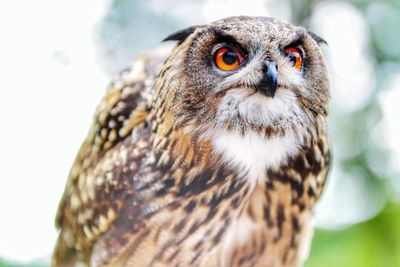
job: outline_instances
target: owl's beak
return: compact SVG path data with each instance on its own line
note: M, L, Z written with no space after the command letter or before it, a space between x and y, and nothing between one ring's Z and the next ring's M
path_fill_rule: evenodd
M263 77L259 84L256 86L256 90L266 96L269 97L273 98L275 95L278 86L277 81L278 76L277 67L276 63L268 60L264 62L263 67Z

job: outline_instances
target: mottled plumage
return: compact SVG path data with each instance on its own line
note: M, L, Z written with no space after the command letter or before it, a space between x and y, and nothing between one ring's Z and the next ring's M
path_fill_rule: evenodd
M312 231L312 209L323 188L329 167L329 151L326 135L326 119L329 96L327 70L318 44L323 40L304 29L275 19L256 17L232 17L206 25L192 27L170 36L166 39L178 41L175 49L158 49L140 57L114 80L97 110L94 124L75 161L59 209L57 224L61 230L53 258L53 266L73 266L80 262L94 267L107 266L197 266L202 267L225 266L251 266L278 267L301 266L307 254ZM245 60L241 66L231 71L222 71L215 66L213 53L221 44L234 46L244 52ZM267 76L263 62L275 62L277 75L277 92L265 94L259 84ZM300 47L304 53L302 69L296 69L284 50L291 46Z

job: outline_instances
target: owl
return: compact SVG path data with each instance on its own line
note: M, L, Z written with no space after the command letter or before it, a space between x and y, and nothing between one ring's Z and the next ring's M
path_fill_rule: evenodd
M226 18L209 24L190 27L168 36L165 41L174 41L174 47L157 49L141 56L128 68L112 81L96 112L93 125L74 162L59 208L56 223L60 231L52 261L52 266L88 266L165 267L169 266L224 267L284 267L301 266L307 256L313 229L313 208L320 195L326 180L330 159L326 125L329 97L329 84L326 66L320 47L324 40L304 28L274 18L238 16Z

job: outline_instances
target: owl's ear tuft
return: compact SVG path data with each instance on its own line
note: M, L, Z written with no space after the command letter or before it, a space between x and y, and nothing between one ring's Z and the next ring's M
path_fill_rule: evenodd
M162 40L163 42L168 41L178 41L178 44L182 43L185 39L193 33L199 26L193 26L189 27L171 34Z
M328 45L328 43L322 38L316 34L309 30L307 31L308 33L319 45L322 44Z

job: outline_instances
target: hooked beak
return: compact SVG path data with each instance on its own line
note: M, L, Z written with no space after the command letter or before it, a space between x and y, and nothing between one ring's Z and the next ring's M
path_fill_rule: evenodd
M264 62L263 67L263 77L259 84L256 87L257 92L259 92L268 97L274 98L277 88L277 80L278 76L277 67L276 63L268 60Z

